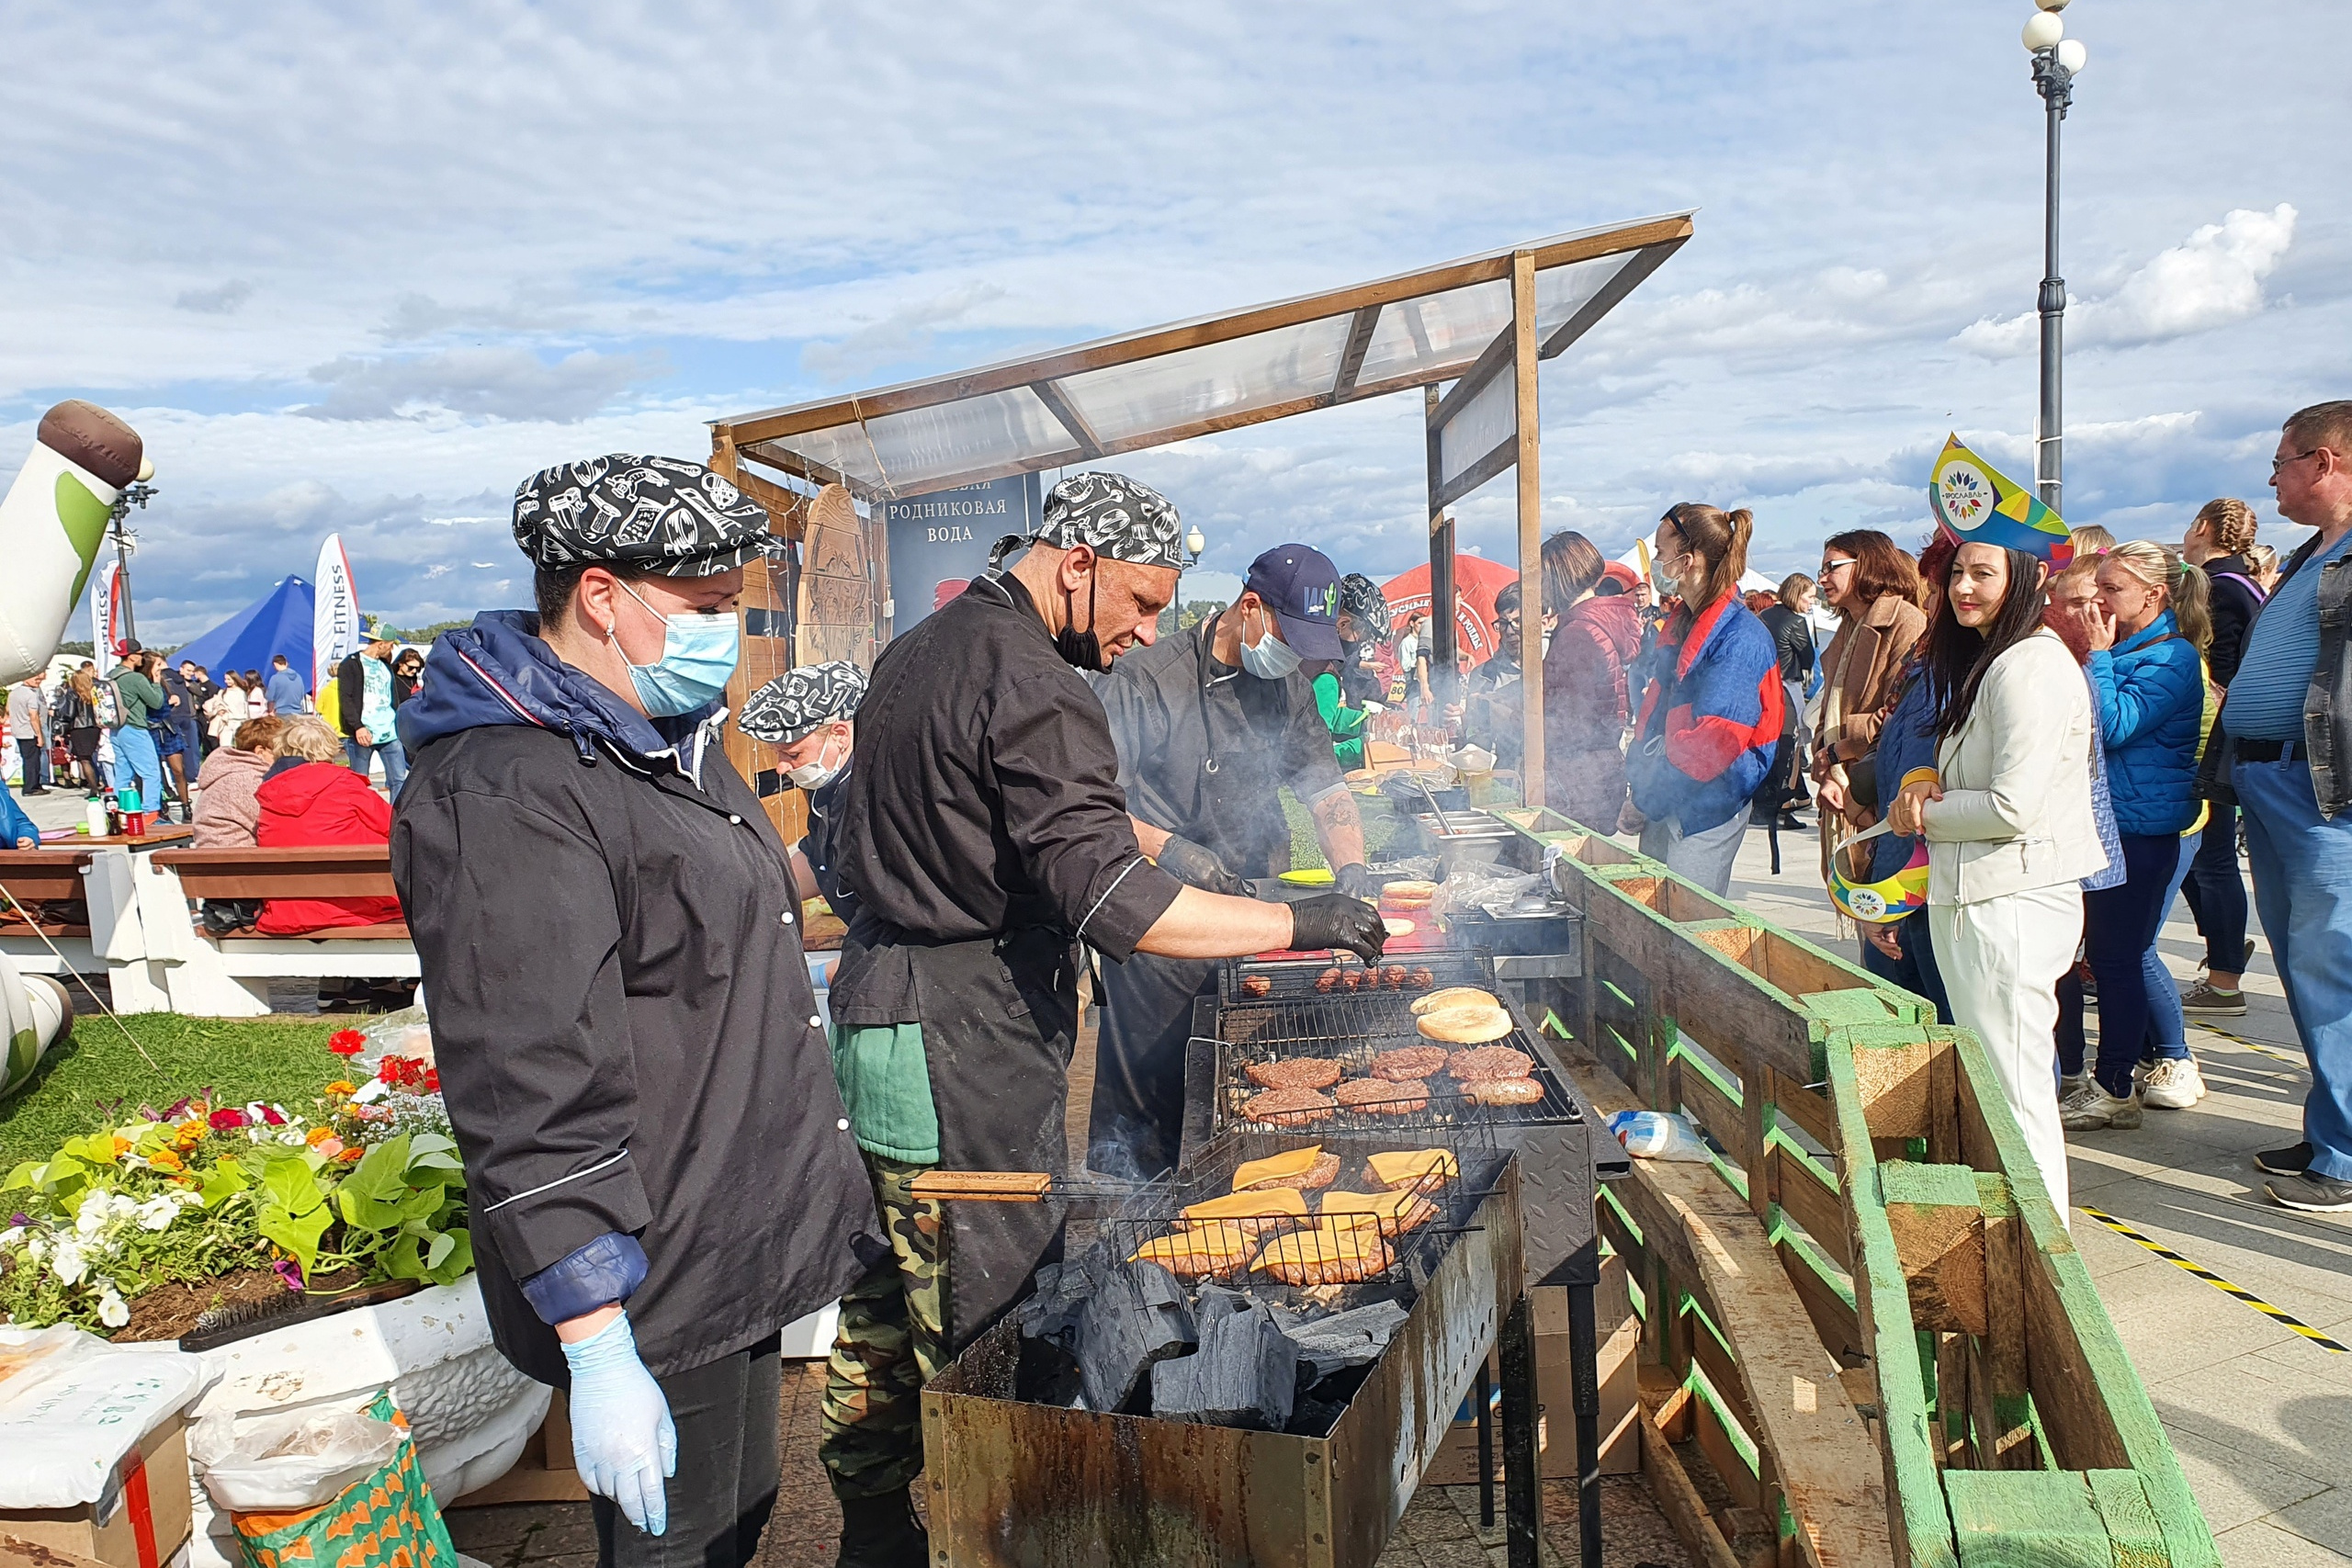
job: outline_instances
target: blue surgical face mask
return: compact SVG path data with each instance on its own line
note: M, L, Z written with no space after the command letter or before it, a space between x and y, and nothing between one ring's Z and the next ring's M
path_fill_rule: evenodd
M1250 674L1260 679L1280 680L1296 671L1302 661L1300 656L1276 635L1271 616L1267 617L1264 637L1254 644L1248 640L1246 611L1240 656L1243 668Z
M650 716L671 716L693 712L722 695L739 660L739 622L731 612L720 610L710 614L689 612L662 616L666 626L662 653L654 663L641 666L628 661L610 626L605 634L628 668L638 698ZM650 613L661 614L624 583L623 590Z

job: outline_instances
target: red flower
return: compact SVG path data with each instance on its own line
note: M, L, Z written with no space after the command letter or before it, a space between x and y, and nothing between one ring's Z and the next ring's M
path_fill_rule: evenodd
M335 1032L331 1035L327 1043L328 1049L338 1055L348 1057L356 1055L365 1048L366 1041L363 1032L353 1029L343 1029Z
M428 1067L424 1071L422 1086L426 1093L436 1093L440 1091L440 1081L437 1069Z
M233 1108L223 1108L210 1113L208 1119L209 1124L213 1130L224 1132L242 1128L249 1124L249 1120L243 1111Z
M437 1085L437 1071L425 1066L422 1059L388 1054L381 1060L378 1074L379 1080L391 1087L401 1089L414 1089L427 1082L428 1076L433 1085Z

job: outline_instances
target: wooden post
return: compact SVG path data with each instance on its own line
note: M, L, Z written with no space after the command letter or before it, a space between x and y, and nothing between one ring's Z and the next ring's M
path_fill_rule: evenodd
M1522 249L1512 255L1512 284L1517 448L1516 457L1518 539L1521 605L1521 645L1523 742L1521 772L1523 804L1534 807L1545 803L1545 765L1543 715L1543 596L1541 569L1541 502L1534 254ZM1604 831L1613 825L1596 824Z
M791 641L778 635L788 623L788 608L775 583L782 571L764 561L755 561L745 568L743 594L738 611L743 651L728 686L726 701L732 714L740 714L751 691L791 666ZM778 489L743 473L731 434L724 425L714 427L710 468L760 502L769 515L771 531L790 537L796 519L779 509ZM724 748L728 760L757 793L763 772L773 773L775 763L772 750L743 735L739 726L730 721L724 729ZM796 790L774 788L760 797L762 807L786 843L796 842L806 831L806 795Z
M1430 577L1430 649L1432 700L1440 710L1453 699L1457 689L1457 594L1454 566L1455 533L1452 514L1439 505L1442 468L1442 438L1435 420L1441 399L1436 384L1425 387Z

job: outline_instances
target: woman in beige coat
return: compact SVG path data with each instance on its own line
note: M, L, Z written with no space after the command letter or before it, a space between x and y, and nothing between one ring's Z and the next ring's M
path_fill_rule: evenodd
M2087 683L2066 644L2041 624L2047 561L2023 552L1973 541L1960 546L1947 577L1946 608L1928 641L1926 673L1939 707L1939 762L1905 779L1888 814L1892 831L1926 838L1929 856L1928 914L1934 950L1956 1023L1980 1037L2062 1221L2068 1213L2068 1176L2057 1096L2053 1037L2057 983L2073 961L2083 929L2081 880L2107 863L2091 803L2090 747L2095 720Z
M1927 625L1916 562L1883 532L1859 529L1832 536L1826 543L1817 583L1822 603L1840 616L1840 626L1821 658L1822 686L1812 775L1818 788L1823 876L1827 880L1829 847L1860 826L1846 819L1866 814L1850 807L1849 766L1871 756L1882 724L1900 688L1902 672ZM1885 799L1895 781L1880 781L1863 798Z

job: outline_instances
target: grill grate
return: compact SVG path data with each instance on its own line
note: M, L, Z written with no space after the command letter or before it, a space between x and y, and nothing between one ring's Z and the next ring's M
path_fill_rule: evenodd
M1375 1152L1443 1147L1454 1156L1458 1175L1437 1190L1424 1195L1435 1213L1408 1231L1382 1222L1378 1226L1391 1254L1387 1265L1336 1289L1291 1285L1249 1267L1273 1230L1239 1251L1231 1262L1199 1274L1188 1270L1182 1278L1187 1286L1219 1283L1276 1304L1338 1310L1387 1297L1407 1303L1494 1190L1506 1157L1484 1123L1466 1122L1440 1141L1419 1132L1398 1133L1392 1123L1385 1137L1272 1137L1245 1132L1219 1138L1180 1173L1141 1187L1113 1216L1097 1222L1095 1235L1112 1262L1125 1262L1144 1247L1178 1230L1183 1207L1228 1193L1236 1169L1245 1160L1318 1144L1340 1159L1340 1170L1328 1189L1305 1194L1311 1226L1324 1191L1381 1192L1370 1172L1368 1157Z
M1379 1052L1432 1043L1420 1036L1410 1008L1417 992L1368 991L1321 993L1314 982L1329 964L1283 960L1274 964L1229 964L1221 987L1226 998L1218 1012L1212 1134L1237 1128L1350 1137L1392 1138L1472 1126L1490 1127L1583 1120L1577 1102L1551 1070L1515 1009L1511 1033L1490 1043L1517 1049L1533 1061L1529 1075L1544 1088L1542 1100L1523 1106L1484 1106L1471 1100L1441 1070L1425 1080L1430 1100L1423 1109L1405 1115L1374 1114L1340 1108L1320 1122L1276 1129L1246 1117L1241 1107L1262 1089L1249 1077L1250 1066L1306 1057L1335 1059L1346 1079L1367 1076ZM1490 961L1484 954L1452 953L1428 956L1435 986L1476 985L1498 996ZM1253 998L1240 986L1250 974L1281 970L1268 997Z

